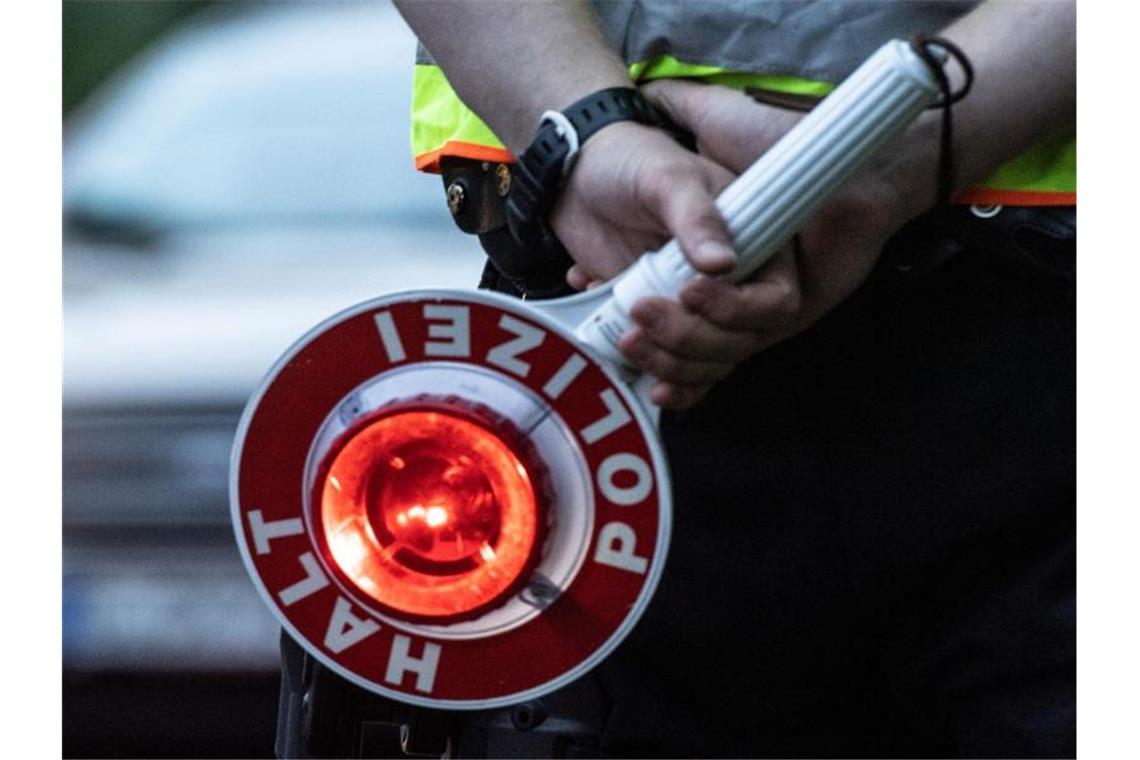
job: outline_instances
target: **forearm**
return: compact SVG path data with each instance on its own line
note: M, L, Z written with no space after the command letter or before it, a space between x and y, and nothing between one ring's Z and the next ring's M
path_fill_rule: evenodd
M1075 8L1070 2L1012 2L1008 0L990 0L939 33L962 48L974 66L975 76L969 96L953 106L955 192L961 192L981 182L998 167L1047 138L1075 124ZM942 117L933 111L923 115L894 154L882 157L889 174L895 177L907 201L903 216L912 216L929 208L935 201L938 137ZM961 86L961 74L951 65L952 87Z
M995 168L1037 143L1075 124L1076 83L1075 42L1075 5L1069 2L998 2L991 0L946 29L943 35L965 49L975 67L975 79L971 94L955 107L955 144L961 190L986 178Z
M542 112L549 109L560 110L588 94L607 87L631 85L626 66L601 33L589 4L580 0L490 0L482 3L460 0L394 0L397 8L442 69L458 95L481 117L512 152L519 155L532 139Z

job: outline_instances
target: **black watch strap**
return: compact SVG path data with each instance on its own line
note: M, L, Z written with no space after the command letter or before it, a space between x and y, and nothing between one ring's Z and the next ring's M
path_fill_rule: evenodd
M528 269L533 266L536 279L548 280L553 276L561 277L571 260L548 226L547 217L554 205L579 146L602 128L615 122L629 120L648 125L658 125L660 121L650 104L635 88L616 87L598 91L574 103L559 114L546 113L535 139L519 158L514 168L510 191L506 203L506 218L511 235L528 253ZM567 126L573 129L574 134L567 134Z

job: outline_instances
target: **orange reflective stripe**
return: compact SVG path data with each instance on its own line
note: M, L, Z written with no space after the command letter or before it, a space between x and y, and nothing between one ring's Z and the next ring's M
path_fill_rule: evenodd
M460 141L450 140L436 150L414 156L415 169L422 171L436 173L440 173L439 162L440 158L444 156L467 158L475 160L499 163L511 163L515 160L513 156L507 149Z
M995 205L1018 206L1065 206L1076 205L1076 192L1052 192L978 187L969 190L956 197L952 203L959 205L969 205L988 206Z

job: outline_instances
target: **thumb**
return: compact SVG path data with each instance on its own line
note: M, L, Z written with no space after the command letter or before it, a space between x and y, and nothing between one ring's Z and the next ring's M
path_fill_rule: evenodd
M661 177L652 185L650 203L657 208L663 224L676 238L687 259L696 270L707 275L729 274L736 267L737 258L726 224L715 204L715 193L730 183L734 176L725 169L694 155L695 170Z

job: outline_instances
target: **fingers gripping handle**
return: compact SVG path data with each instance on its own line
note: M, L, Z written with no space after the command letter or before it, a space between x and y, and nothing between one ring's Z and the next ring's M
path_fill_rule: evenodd
M907 125L939 96L938 84L926 64L904 42L895 40L884 45L779 141L722 192L716 201L740 258L732 279L741 281L762 266L864 161ZM611 297L577 327L578 337L618 364L625 363L617 347L618 338L633 325L628 313L635 302L646 295L676 299L683 286L698 275L685 258L675 238L658 251L644 255L615 282Z

